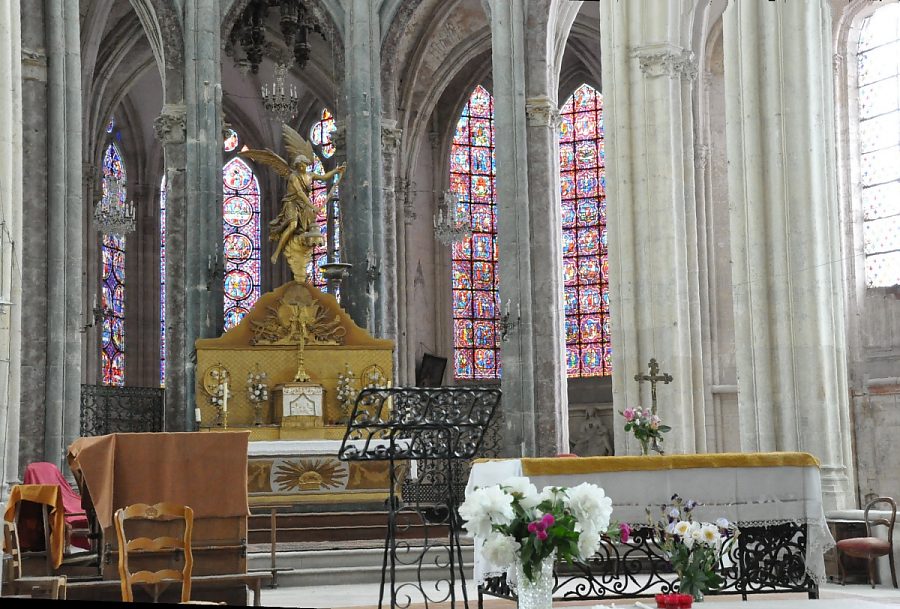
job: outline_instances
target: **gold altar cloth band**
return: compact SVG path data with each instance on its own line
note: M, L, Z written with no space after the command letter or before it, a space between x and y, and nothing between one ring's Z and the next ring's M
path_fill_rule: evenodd
M782 466L805 467L819 467L819 462L812 454L799 452L774 452L770 453L729 453L650 456L588 457L578 458L521 458L523 475L530 476L569 475L610 472L703 468L748 467L777 467Z

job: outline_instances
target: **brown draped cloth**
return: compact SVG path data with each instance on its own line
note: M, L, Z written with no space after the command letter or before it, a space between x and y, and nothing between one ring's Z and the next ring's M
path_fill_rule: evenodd
M189 506L193 509L195 518L244 517L249 515L247 491L247 454L249 431L231 432L127 433L80 438L69 447L68 462L81 488L87 489L100 525L104 530L112 526L114 513L117 509L138 503L152 504L166 502Z
M31 484L13 485L4 515L4 519L9 522L14 522L17 503L27 501L37 504L46 504L52 508L49 514L50 538L50 551L54 568L58 568L62 563L65 546L65 509L63 503L63 498L58 485ZM20 542L24 549L43 546L44 542L43 537L37 532L43 528L43 519L40 511L29 515L33 518L39 518L40 522L17 522L16 525L19 530Z

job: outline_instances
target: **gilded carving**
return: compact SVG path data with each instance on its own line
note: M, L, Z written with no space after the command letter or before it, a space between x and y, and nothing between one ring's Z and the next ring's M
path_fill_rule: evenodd
M347 486L348 474L348 465L332 457L323 458L302 458L294 460L285 460L276 466L273 472L273 487L278 492L287 492L295 490L308 491L343 489Z
M269 314L261 321L252 321L252 332L251 345L286 345L305 344L338 345L343 344L346 331L337 315L328 318L328 310L315 300L304 284L295 284L289 288L274 307L269 307Z

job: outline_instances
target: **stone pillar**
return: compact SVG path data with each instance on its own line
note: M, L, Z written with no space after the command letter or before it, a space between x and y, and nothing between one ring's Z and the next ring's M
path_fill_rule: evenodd
M568 441L566 379L564 361L562 294L561 227L558 179L558 161L554 161L556 104L546 95L546 82L526 81L526 65L529 61L524 50L527 3L522 0L492 2L491 8L493 82L496 140L499 289L503 313L509 313L509 320L517 323L501 344L505 452L510 455L545 456L567 451Z
M82 145L81 78L79 14L78 4L56 0L45 0L44 7L48 64L48 97L46 123L29 127L46 128L48 141L48 189L46 225L48 234L46 259L48 272L47 348L44 437L44 459L62 466L68 445L78 436L80 427L81 335L82 318L81 309L83 273L82 262L83 219L82 210Z
M183 327L172 326L170 350L175 360L171 362L174 375L171 384L167 379L167 402L172 410L167 415L167 427L171 429L192 429L195 385L195 366L194 343L196 339L219 336L223 327L223 298L221 284L221 270L224 266L222 247L222 168L223 162L221 112L222 107L220 22L221 8L219 0L193 0L185 5L184 37L185 47L185 153L183 166L178 164L176 143L166 149L174 155L165 161L168 168L185 167L182 195L170 189L174 199L167 199L167 222L184 230L182 239L174 243L174 264L167 269L167 279L174 273L182 272L182 293L177 282L167 285L167 294L184 293L185 301ZM167 315L176 314L177 303L167 304ZM176 187L180 178L173 174Z
M22 119L21 38L20 7L18 3L8 3L0 8L0 75L0 115L7 117L8 125L0 134L0 500L6 501L9 486L18 481L21 349L22 275Z
M376 4L365 0L351 0L346 15L346 68L343 93L347 102L345 116L348 171L342 180L340 203L345 235L343 260L354 266L342 284L342 305L358 325L381 337L384 331L385 281L384 266L388 264L384 230L385 218L381 187L382 180L381 153L380 22Z
M688 0L603 0L601 7L601 38L605 136L610 274L610 304L613 357L613 395L615 410L651 404L649 383L638 384L633 376L646 373L649 360L656 357L664 371L674 375L674 383L659 386L659 415L673 430L665 437L665 450L676 453L703 452L707 450L704 418L703 369L698 273L691 83L696 71L693 57L681 37L678 18L687 11ZM623 431L621 421L614 425L617 455L637 452L637 442Z
M732 259L741 441L743 451L807 450L821 460L826 509L840 509L853 504L846 343L841 278L841 258L836 178L830 8L824 0L808 0L784 3L731 2L724 15L725 87Z
M401 220L397 214L398 157L402 135L402 129L398 128L395 120L383 119L381 127L381 151L383 162L383 178L382 197L383 209L382 222L384 226L384 253L387 263L382 265L382 289L385 290L380 310L382 318L380 335L398 340L399 274L398 247L398 225ZM399 357L394 360L393 378L397 379L401 378L401 366Z

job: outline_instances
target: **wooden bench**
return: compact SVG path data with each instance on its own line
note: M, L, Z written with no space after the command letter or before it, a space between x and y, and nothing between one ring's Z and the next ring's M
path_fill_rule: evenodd
M261 584L272 579L272 575L268 573L236 573L228 574L193 576L191 578L192 587L196 586L207 587L211 584L226 584L243 583L253 591L253 606L261 606ZM117 590L121 588L120 580L96 580L90 581L69 582L67 586L69 590L94 590L110 588Z

